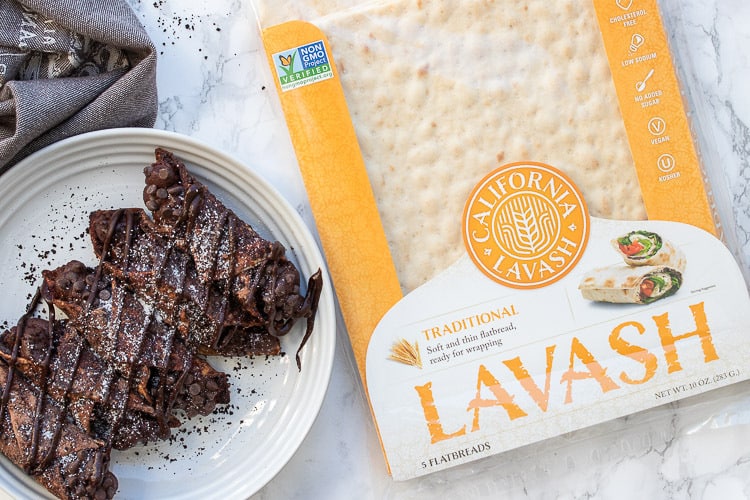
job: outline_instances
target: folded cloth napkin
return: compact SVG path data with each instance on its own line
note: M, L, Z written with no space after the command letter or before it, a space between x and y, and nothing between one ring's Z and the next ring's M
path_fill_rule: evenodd
M157 109L156 74L156 51L146 32L125 0L2 0L0 11L0 173L32 152L67 137L99 129L131 126L152 127L155 121Z

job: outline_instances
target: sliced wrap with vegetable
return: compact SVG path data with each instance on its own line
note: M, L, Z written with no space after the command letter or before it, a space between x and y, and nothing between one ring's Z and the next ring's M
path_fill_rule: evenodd
M592 270L582 277L579 287L584 298L588 300L603 302L648 304L676 293L682 284L682 275L680 271L666 266L638 266L616 265Z
M612 245L623 258L626 264L633 266L667 266L683 273L686 266L686 259L683 252L656 233L642 230L635 230L612 240Z

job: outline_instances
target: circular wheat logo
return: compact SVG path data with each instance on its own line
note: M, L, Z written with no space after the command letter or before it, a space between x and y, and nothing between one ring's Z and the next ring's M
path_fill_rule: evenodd
M469 255L482 272L497 282L513 288L539 288L556 282L568 273L580 259L587 244L589 232L589 216L584 199L570 179L556 168L537 162L523 162L502 166L485 177L473 190L465 206L463 231L464 241Z

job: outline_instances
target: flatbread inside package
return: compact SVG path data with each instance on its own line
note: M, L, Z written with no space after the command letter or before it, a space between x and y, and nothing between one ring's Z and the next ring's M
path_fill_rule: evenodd
M270 73L274 80L390 473L396 479L408 479L462 464L746 379L750 344L743 334L750 329L750 301L740 267L722 237L722 226L691 127L658 4L655 0L602 0L505 2L486 0L417 0L354 2L313 0L284 3L256 2Z

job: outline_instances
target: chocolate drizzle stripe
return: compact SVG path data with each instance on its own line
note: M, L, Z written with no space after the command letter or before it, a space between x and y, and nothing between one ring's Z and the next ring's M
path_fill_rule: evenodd
M3 390L2 399L0 399L0 430L2 430L6 408L10 397L10 393L15 371L15 366L17 361L18 351L20 344L20 336L17 335L12 351L10 362L8 364L8 371ZM28 318L25 314L19 321L17 328L17 330L23 329Z
M123 258L123 271L127 271L129 266L130 249L132 242L133 218L132 211L126 209L125 213L126 219L126 236L124 253Z
M225 232L230 233L230 219L228 210L222 210L218 223L211 233L211 238L209 242L209 248L213 249L213 254L209 265L210 272L206 279L205 290L206 301L201 306L201 312L206 313L210 305L211 300L210 283L214 281L220 258L221 247L220 242L221 237ZM224 322L228 305L229 297L231 293L232 281L230 276L222 293L222 300L220 304L219 316L215 322L213 337L211 340L211 347L216 350L221 342L221 334L224 327ZM193 245L193 238L194 232L189 232L188 237L190 238L189 247ZM227 237L232 238L231 233ZM234 259L229 258L230 262Z
M185 383L185 379L190 372L193 366L193 358L190 358L187 363L186 367L181 373L175 383L176 390L174 390L169 402L170 406L172 406L177 397L178 392L180 388L184 387Z
M10 397L10 393L18 357L18 353L21 342L21 335L18 333L25 330L25 326L39 302L42 294L38 288L35 294L25 313L20 319L17 326L17 331L11 355L11 358L8 364L8 372L4 386L2 396L0 399L0 432L2 429L6 408Z
M226 313L229 306L229 301L233 291L235 275L234 271L236 259L229 258L227 282L223 292L223 296L222 305L214 334L214 341L212 347L215 349L222 349L229 344L238 330L236 326L229 328L222 339L222 333L225 329ZM228 217L226 222L226 227L228 242L228 251L230 256L235 254L236 250L236 242L235 217ZM225 212L228 216L228 211Z
M189 209L193 204L195 200L200 194L200 190L196 185L191 185L185 190L184 197L184 201L181 213L176 225L177 226L187 222L189 214Z
M296 353L296 362L299 370L301 370L301 362L300 353L311 336L314 326L316 309L319 301L322 290L322 272L319 270L310 277L308 281L306 298L301 309L307 318L307 321L305 333Z
M115 355L118 351L118 346L120 337L120 333L122 329L122 319L125 307L125 294L120 291L119 293L112 289L111 302L112 300L112 311L115 317L110 319L107 324L106 334L102 339L107 341L103 344L103 353L107 353L108 361L116 361ZM97 267L97 275L98 279L92 284L93 291L89 291L91 295L95 295L95 291L99 287L100 272Z
M280 243L275 241L267 261L272 267L271 272L267 272L266 275L270 275L272 280L271 288L272 292L272 299L270 305L270 311L267 311L268 317L268 329L271 334L279 336L286 334L291 328L293 322L289 322L280 329L276 328L276 320L277 308L275 307L276 299L275 295L278 264L280 259L284 254L284 248Z
M42 366L42 380L37 401L37 405L35 411L36 415L32 435L32 443L29 452L28 462L31 469L35 468L35 460L39 444L41 421L41 417L44 411L44 403L48 394L47 385L48 385L49 369L54 347L53 342L54 338L53 334L54 316L54 308L48 303L48 313L50 317L48 324L48 348ZM23 333L17 329L17 336L22 337L25 333L25 327Z
M202 195L202 190L194 185L191 185L188 189L187 193L195 193L193 198L185 197L186 206L183 208L183 212L187 213L187 219L185 225L185 232L188 236L193 234L195 225L197 220L197 215L199 212L203 203L204 198Z
M102 263L109 251L109 246L111 241L111 237L114 233L116 225L124 209L120 209L115 212L116 216L112 218L107 234L108 236L105 240L99 264L97 267L94 282L96 285L101 280L102 268ZM90 309L96 297L95 292L98 286L93 286L89 291L90 293L87 306Z
M213 249L213 256L210 265L210 270L206 280L207 284L215 280L219 259L221 247L220 243L221 237L228 228L228 222L229 214L228 210L223 210L220 215L219 220L211 235L209 242L209 248Z
M84 339L77 337L76 352L73 374L65 388L64 397L63 409L56 425L55 431L53 434L52 443L46 455L39 465L39 469L45 469L53 459L60 440L63 422L63 418L68 416L69 408L69 394L74 382L76 372L80 363ZM101 481L101 475L97 475L97 482ZM40 418L34 419L38 422Z
M161 412L157 416L159 425L163 432L167 431L168 427L166 415L171 411L174 405L179 389L181 385L175 383L175 389L169 399L165 401L165 396L169 362L174 346L177 333L176 328L170 326L169 330L170 334L165 340L167 343L164 366L159 369L160 378L157 390L157 408L161 408ZM192 366L192 358L191 356L187 369L183 371L188 372Z

